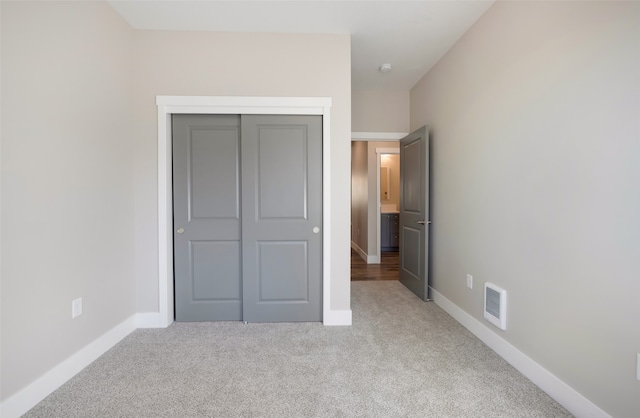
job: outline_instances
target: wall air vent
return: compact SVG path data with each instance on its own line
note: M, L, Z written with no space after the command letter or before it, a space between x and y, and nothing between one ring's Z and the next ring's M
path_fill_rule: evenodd
M486 282L484 288L484 318L504 331L506 328L506 290L503 289L491 283Z

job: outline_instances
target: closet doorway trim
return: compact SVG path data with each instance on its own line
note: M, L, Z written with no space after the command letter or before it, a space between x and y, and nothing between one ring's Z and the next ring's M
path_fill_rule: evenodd
M158 108L158 264L159 327L168 327L174 321L173 254L173 240L172 169L172 161L171 114L260 114L283 115L321 115L323 119L323 143L322 147L323 161L322 165L323 169L322 203L323 213L323 272L322 276L323 288L323 321L325 325L330 325L330 278L330 248L331 244L330 233L330 199L331 195L330 178L330 111L332 102L330 97L248 97L226 96L156 96L156 104Z

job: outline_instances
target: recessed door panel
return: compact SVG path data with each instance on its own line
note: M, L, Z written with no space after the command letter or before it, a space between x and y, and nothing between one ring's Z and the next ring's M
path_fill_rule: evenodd
M190 219L199 218L239 218L239 146L239 133L237 127L222 127L218 128L192 128L189 146L188 174Z
M190 273L192 288L192 301L241 301L241 284L240 265L241 250L239 241L190 241L190 247L191 264Z
M404 209L405 213L410 213L419 214L423 205L421 201L423 197L422 188L423 179L419 175L422 171L420 166L423 159L421 156L421 141L418 139L403 145L404 151L404 158L401 164L406 174L402 185Z
M420 254L423 250L422 242L421 231L414 228L409 228L405 226L403 230L401 247L404 251L404 257L402 257L402 262L401 267L404 272L407 273L407 279L420 280L422 269L420 258Z
M258 215L259 219L288 218L306 219L307 195L307 145L308 137L305 126L259 126L257 130L258 164L257 192L259 208Z
M309 302L309 284L307 242L289 242L285 241L275 242L258 242L258 264L257 269L258 273L259 297L258 303L288 303Z

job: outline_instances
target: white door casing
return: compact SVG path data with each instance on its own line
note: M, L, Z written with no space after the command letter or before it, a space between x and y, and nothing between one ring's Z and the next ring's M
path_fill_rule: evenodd
M158 327L167 327L173 322L174 314L173 297L173 250L172 157L171 114L252 114L275 115L321 115L323 119L323 142L322 149L323 163L322 186L323 226L322 230L323 254L322 264L323 268L323 324L328 325L350 325L351 321L340 320L339 315L332 315L330 308L330 274L331 270L330 247L331 243L330 232L331 219L330 146L330 114L332 102L330 97L246 97L224 96L156 96L158 111L158 283L159 314Z

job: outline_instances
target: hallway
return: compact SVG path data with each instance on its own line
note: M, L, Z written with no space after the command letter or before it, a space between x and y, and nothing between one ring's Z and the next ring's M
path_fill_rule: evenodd
M382 252L381 264L367 264L352 248L351 253L351 281L367 281L390 280L399 280L398 269L399 252Z

